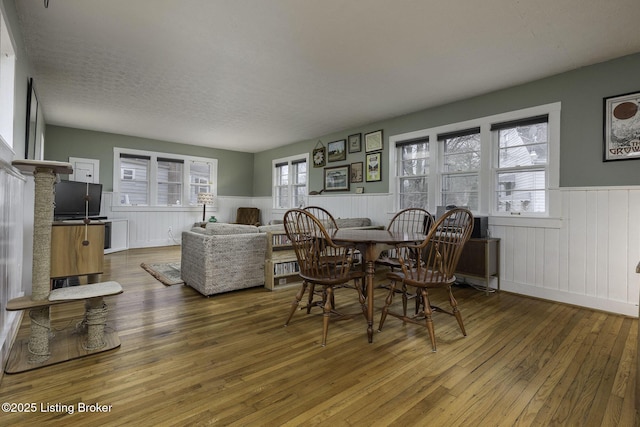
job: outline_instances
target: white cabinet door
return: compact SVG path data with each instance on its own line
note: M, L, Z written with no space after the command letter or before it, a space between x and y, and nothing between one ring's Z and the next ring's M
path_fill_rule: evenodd
M99 183L99 160L95 159L87 159L70 157L68 162L72 164L73 172L69 177L70 180L75 181L93 183Z

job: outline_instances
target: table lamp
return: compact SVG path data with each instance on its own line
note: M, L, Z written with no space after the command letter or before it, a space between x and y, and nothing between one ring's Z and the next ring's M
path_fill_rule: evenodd
M198 193L197 198L197 203L203 205L203 222L205 221L206 207L208 205L213 205L214 195L213 193Z

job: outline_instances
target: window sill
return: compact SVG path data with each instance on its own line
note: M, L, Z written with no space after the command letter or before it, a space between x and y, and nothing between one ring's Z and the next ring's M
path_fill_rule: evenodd
M202 212L203 209L202 206L134 206L124 206L120 205L118 206L112 206L111 209L112 212ZM218 208L215 206L207 206L206 211L209 212L217 212Z
M557 229L561 228L563 224L563 218L541 217L515 216L489 216L488 222L490 226L526 227L529 228L544 228Z

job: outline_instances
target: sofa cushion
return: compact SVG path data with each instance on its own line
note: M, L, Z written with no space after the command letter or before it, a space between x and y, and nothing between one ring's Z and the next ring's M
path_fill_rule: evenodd
M259 232L263 233L270 232L284 232L284 225L282 224L277 224L273 225L267 225L259 226L258 228Z
M208 235L226 235L237 234L258 233L258 227L250 225L235 224L219 223L211 223L211 222L206 225L205 233Z
M338 228L345 228L366 227L371 226L371 222L370 218L336 218L335 220Z
M370 227L372 224L370 218L336 218L335 221L338 228L347 228ZM271 232L284 231L284 227L283 224L276 224L272 225L266 225L258 227L260 232Z

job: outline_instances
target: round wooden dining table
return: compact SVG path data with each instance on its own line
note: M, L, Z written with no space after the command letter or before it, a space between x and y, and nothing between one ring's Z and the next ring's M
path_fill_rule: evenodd
M365 266L365 283L364 296L367 306L367 334L369 343L373 343L373 323L374 299L375 262L379 257L381 252L403 243L412 243L421 242L426 238L424 234L412 232L394 232L386 230L374 229L356 229L344 228L335 230L329 235L333 241L338 243L343 242L354 243L362 253Z

